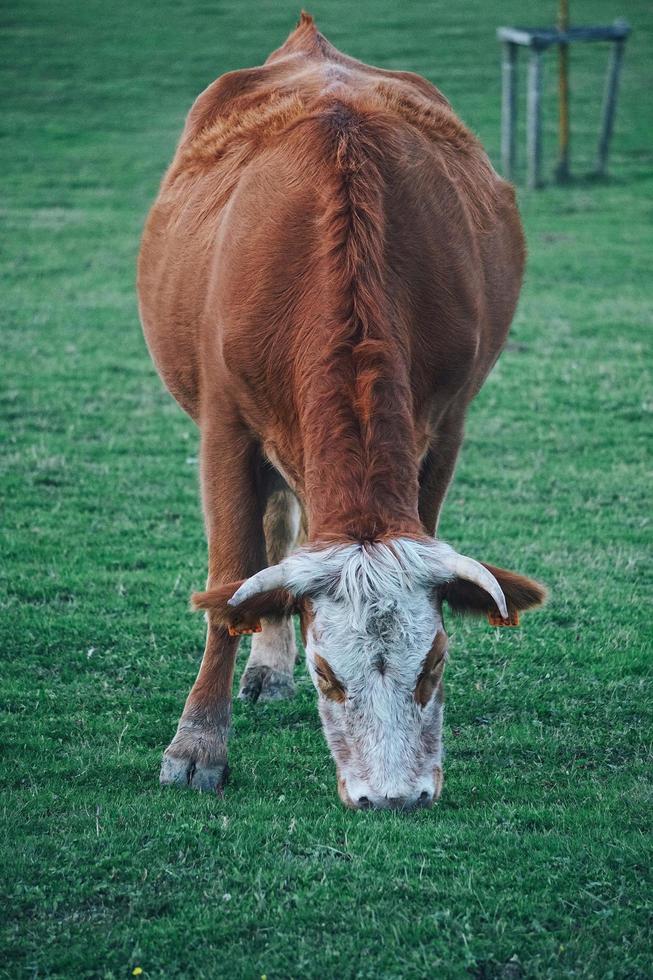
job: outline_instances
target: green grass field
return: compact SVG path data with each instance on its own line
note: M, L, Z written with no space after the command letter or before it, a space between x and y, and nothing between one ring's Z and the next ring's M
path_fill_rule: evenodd
M337 801L333 766L321 734L313 691L302 664L297 667L298 696L284 705L235 706L231 781L224 799L159 789L158 767L200 660L204 621L188 612L188 595L205 581L205 546L198 498L196 430L163 390L146 353L135 308L134 265L142 223L194 95L224 70L259 63L291 30L299 9L290 3L62 1L26 0L4 12L2 155L2 565L0 570L2 733L2 977L150 977L251 978L647 978L653 975L650 939L651 724L649 527L646 445L652 402L645 361L651 325L653 111L650 90L652 14L646 0L604 0L571 6L576 23L629 18L635 30L628 46L609 181L589 181L607 49L590 44L572 53L574 184L519 196L530 247L528 275L509 347L472 409L461 463L443 515L441 535L463 551L532 575L549 584L551 603L515 631L492 631L485 623L448 620L453 639L447 682L445 789L438 807L412 815L345 812ZM539 23L555 14L520 2L465 3L319 0L311 10L332 42L368 62L422 72L442 89L498 162L499 110L498 23ZM554 166L555 61L548 58L547 170Z

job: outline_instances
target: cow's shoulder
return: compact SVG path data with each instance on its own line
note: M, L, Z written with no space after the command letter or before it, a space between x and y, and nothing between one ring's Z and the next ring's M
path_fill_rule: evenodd
M209 85L198 97L192 107L187 118L184 133L184 140L192 140L201 132L211 126L215 121L232 115L237 111L248 108L265 97L266 92L270 91L275 82L275 73L265 66L237 70L226 73Z
M213 82L198 96L187 118L184 139L191 140L216 121L238 113L248 111L272 98L277 99L289 93L313 88L309 79L314 78L317 71L328 63L358 65L356 61L342 54L318 32L310 15L302 14L299 25L282 46L271 54L263 65L228 72Z
M385 80L393 82L398 89L402 89L408 94L420 97L430 103L451 110L451 104L435 85L417 73L409 71L390 71L377 69L378 75Z

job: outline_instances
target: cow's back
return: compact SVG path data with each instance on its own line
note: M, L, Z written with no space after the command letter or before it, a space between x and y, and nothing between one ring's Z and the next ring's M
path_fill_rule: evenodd
M399 347L408 355L417 411L428 413L432 392L438 392L443 404L459 390L478 387L501 346L517 299L523 260L521 236L511 189L496 176L478 143L459 122L438 90L416 75L378 71L339 54L306 20L265 66L224 75L197 99L147 225L138 269L143 326L156 363L173 394L196 420L206 405L223 396L239 400L251 424L261 431L270 417L293 417L297 379L288 375L329 330L330 259L325 261L324 216L331 206L341 146L364 137L370 165L362 164L363 178L373 182L382 217L377 231L383 240L385 290ZM332 138L335 125L343 139Z

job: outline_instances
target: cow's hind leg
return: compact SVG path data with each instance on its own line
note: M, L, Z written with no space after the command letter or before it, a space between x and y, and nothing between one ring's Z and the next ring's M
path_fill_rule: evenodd
M229 425L223 420L202 426L201 480L209 550L208 589L251 576L265 566L263 527L264 498L261 486L261 462L258 449L236 423ZM238 642L209 611L207 615L207 634L205 651L197 678L188 696L175 736L164 754L160 774L160 784L187 786L203 791L215 791L222 787L227 775L227 743L231 714L233 672Z
M262 632L252 636L251 653L241 680L239 697L244 700L255 701L271 701L292 697L294 693L293 669L297 656L297 650L292 616L279 619L262 619ZM269 565L276 564L289 554L296 542L300 527L301 511L295 495L278 480L269 495L264 519L265 541Z

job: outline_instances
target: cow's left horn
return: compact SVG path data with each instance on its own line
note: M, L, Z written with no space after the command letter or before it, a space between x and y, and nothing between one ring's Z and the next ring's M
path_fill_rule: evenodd
M283 588L285 584L284 570L281 563L264 569L244 581L234 594L226 603L230 606L236 606L256 595L278 588Z
M469 557L454 552L444 561L454 577L458 577L474 583L487 592L494 600L503 618L508 619L508 613L504 594L498 581L487 568L477 561Z

